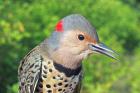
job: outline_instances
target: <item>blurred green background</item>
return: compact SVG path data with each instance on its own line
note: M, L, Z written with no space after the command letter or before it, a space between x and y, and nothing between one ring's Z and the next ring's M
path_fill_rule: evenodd
M84 78L83 82L82 93L140 93L140 1L138 0L0 0L0 93L18 93L18 87L17 70L20 60L33 48L51 34L53 30L56 23L63 17L73 13L78 13L86 17L94 26L97 31L101 41L105 43L116 51L120 56L120 62L116 62L113 60L102 55L94 55L85 60L84 65Z

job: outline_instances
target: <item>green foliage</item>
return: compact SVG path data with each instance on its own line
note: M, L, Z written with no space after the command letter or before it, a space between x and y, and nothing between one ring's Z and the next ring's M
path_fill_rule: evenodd
M18 89L17 71L19 63L26 53L34 47L51 34L53 30L56 23L63 17L73 13L78 13L85 16L95 27L100 37L100 41L105 42L109 46L118 52L120 56L120 61L116 62L104 56L98 55L94 55L94 54L84 61L84 76L82 92L83 93L139 93L140 91L139 87L140 83L140 77L139 73L140 61L139 62L140 50L140 26L139 28L140 22L140 12L138 11L140 4L137 0L76 0L39 0L41 1L35 0L1 0L0 3L0 93L17 93Z

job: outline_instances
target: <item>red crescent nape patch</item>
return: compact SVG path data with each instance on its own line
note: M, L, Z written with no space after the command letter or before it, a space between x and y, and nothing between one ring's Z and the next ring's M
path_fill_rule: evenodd
M58 22L55 28L56 30L56 32L63 32L63 25L62 20Z

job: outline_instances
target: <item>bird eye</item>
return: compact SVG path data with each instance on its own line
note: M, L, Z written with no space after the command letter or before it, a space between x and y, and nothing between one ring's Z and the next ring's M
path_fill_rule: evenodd
M81 34L79 34L78 37L79 40L84 40L84 36Z

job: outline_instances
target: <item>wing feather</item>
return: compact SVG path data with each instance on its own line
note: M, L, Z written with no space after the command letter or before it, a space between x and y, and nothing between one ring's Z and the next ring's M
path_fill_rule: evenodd
M38 51L38 50L39 49L35 48L29 52L24 58L21 62L18 70L18 75L20 86L20 88L19 93L35 93L35 91L39 78L41 74L42 62L42 57Z

